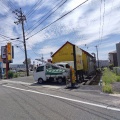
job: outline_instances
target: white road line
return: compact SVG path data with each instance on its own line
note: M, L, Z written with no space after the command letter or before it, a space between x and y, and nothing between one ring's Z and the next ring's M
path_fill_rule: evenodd
M37 82L31 83L23 82L19 81L15 81L3 80L4 81L0 81L0 83L5 83L6 82L16 84L28 85L35 84ZM50 88L57 89L62 88L58 86L48 85L42 85L44 86L39 86L45 88Z
M4 81L0 81L1 82L5 82L18 84L31 85L32 83L23 82L19 81L15 81L3 80Z
M2 86L10 88L19 90L28 92L35 93L42 95L48 96L56 98L60 98L61 99L70 101L84 104L97 107L106 109L115 111L119 111L120 113L120 108L112 107L107 106L100 104L98 104L87 102L82 101L73 99L60 96L58 96L50 94L40 92L32 90L28 90L15 87L4 85L2 85Z
M45 85L41 86L44 88L49 88L58 89L62 87L57 86Z

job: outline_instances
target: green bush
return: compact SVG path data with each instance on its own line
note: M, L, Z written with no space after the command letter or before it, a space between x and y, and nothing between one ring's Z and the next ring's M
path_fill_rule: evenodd
M16 73L14 73L14 78L17 78L18 76L18 74Z
M14 74L12 71L8 71L8 76L9 80L11 78L13 78Z
M105 84L112 84L115 80L116 75L109 70L110 69L105 69L103 73L102 79Z
M120 76L116 76L116 82L120 82Z
M109 67L112 71L114 66L113 64L110 64Z
M113 93L112 86L111 84L105 84L105 86L104 84L102 88L103 92L109 93Z

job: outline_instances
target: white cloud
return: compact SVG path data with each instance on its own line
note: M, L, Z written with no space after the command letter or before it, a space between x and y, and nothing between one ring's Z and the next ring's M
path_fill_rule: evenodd
M9 11L9 7L4 3L6 2L1 1L0 4L0 14L2 15L6 15Z
M19 7L20 6L32 5L38 1L39 0L13 0L17 3L18 3ZM12 2L14 1L12 0L11 0Z
M49 54L50 56L50 52L54 52L53 53L59 48L55 46L51 46L47 45L49 46L43 46L43 48L38 50L39 52L39 54L44 54L42 55Z
M106 43L107 44L102 46L106 40L108 40L111 35L119 35L120 31L119 22L120 24L120 16L119 11L120 6L119 1L109 2L111 1L106 1L105 13L104 18L104 25L103 22L103 17L104 7L102 4L101 19L102 19L101 24L101 29L100 26L100 1L96 0L89 0L89 1L85 3L85 4L78 8L73 12L41 32L37 34L33 37L26 41L29 46L26 47L29 51L34 47L37 45L43 45L43 49L38 50L38 48L36 51L41 54L42 53L47 57L51 51L55 52L58 48L57 46L62 47L60 46L63 42L64 45L64 40L66 43L66 39L71 42L79 46L84 46L84 44L87 44L88 46L93 43L96 45L100 43L99 38L99 28L102 35L102 25L103 27L103 32L102 43L100 47L103 51L103 55L101 50L100 53L101 58L105 58L106 55L108 51L104 51L105 48L113 49L115 48L114 46L115 42L113 42L113 45ZM14 22L16 20L12 14L4 19L4 21L0 21L1 26L0 27L0 33L10 37L16 37L22 34L21 27L21 25L15 25ZM26 38L40 30L46 25L47 25L67 12L75 7L81 2L86 1L84 0L70 0L67 2L50 17L47 21L42 24L30 34L26 37ZM58 3L61 1L51 0L47 0L42 2L40 7L36 11L28 22L29 22L30 27L36 22L43 16L42 11L45 13L51 9ZM18 3L18 7L22 6L26 8L26 12L28 11L27 7L31 7L38 1L36 0L15 0L11 1L14 3ZM2 9L2 5L0 8L1 8L0 14L2 13L7 14L7 9L6 11ZM90 52L94 51L96 50L92 48L91 47ZM46 41L48 41L51 40L51 43ZM17 45L20 42L16 42ZM55 39L60 39L56 41L55 40ZM5 8L9 9L7 6ZM46 43L45 45L43 44ZM18 52L20 51L19 49Z

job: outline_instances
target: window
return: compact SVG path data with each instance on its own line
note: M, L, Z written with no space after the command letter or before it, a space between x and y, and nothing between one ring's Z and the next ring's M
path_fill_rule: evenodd
M52 69L60 69L58 67L54 66L52 66Z
M41 66L37 68L36 72L39 72L44 71L44 66Z
M68 64L66 64L66 68L70 68L70 65Z
M46 65L46 69L48 69L52 67L50 65Z
M64 69L64 65L59 64L58 66L63 67Z

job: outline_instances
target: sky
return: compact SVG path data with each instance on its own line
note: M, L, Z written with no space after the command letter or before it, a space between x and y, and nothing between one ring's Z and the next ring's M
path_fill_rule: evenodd
M23 43L22 28L21 23L15 24L14 22L18 21L19 12L16 14L17 10L19 11L21 7L23 13L26 17L26 20L24 22L25 33L27 52L27 57L31 59L32 63L34 61L38 63L35 59L44 57L44 60L51 59L50 54L52 52L56 52L62 45L68 41L74 44L90 53L96 53L96 45L98 49L98 54L99 60L108 60L108 53L116 50L116 43L120 42L119 37L120 39L120 0L0 0L0 50L2 46L6 46L7 42L11 42L14 47L14 55L13 64L22 64L25 59L24 48ZM70 11L75 8L75 10L63 17L63 18L52 24L51 23ZM84 2L85 3L78 7L77 6ZM19 37L21 39L15 39ZM15 40L10 40L14 38Z

